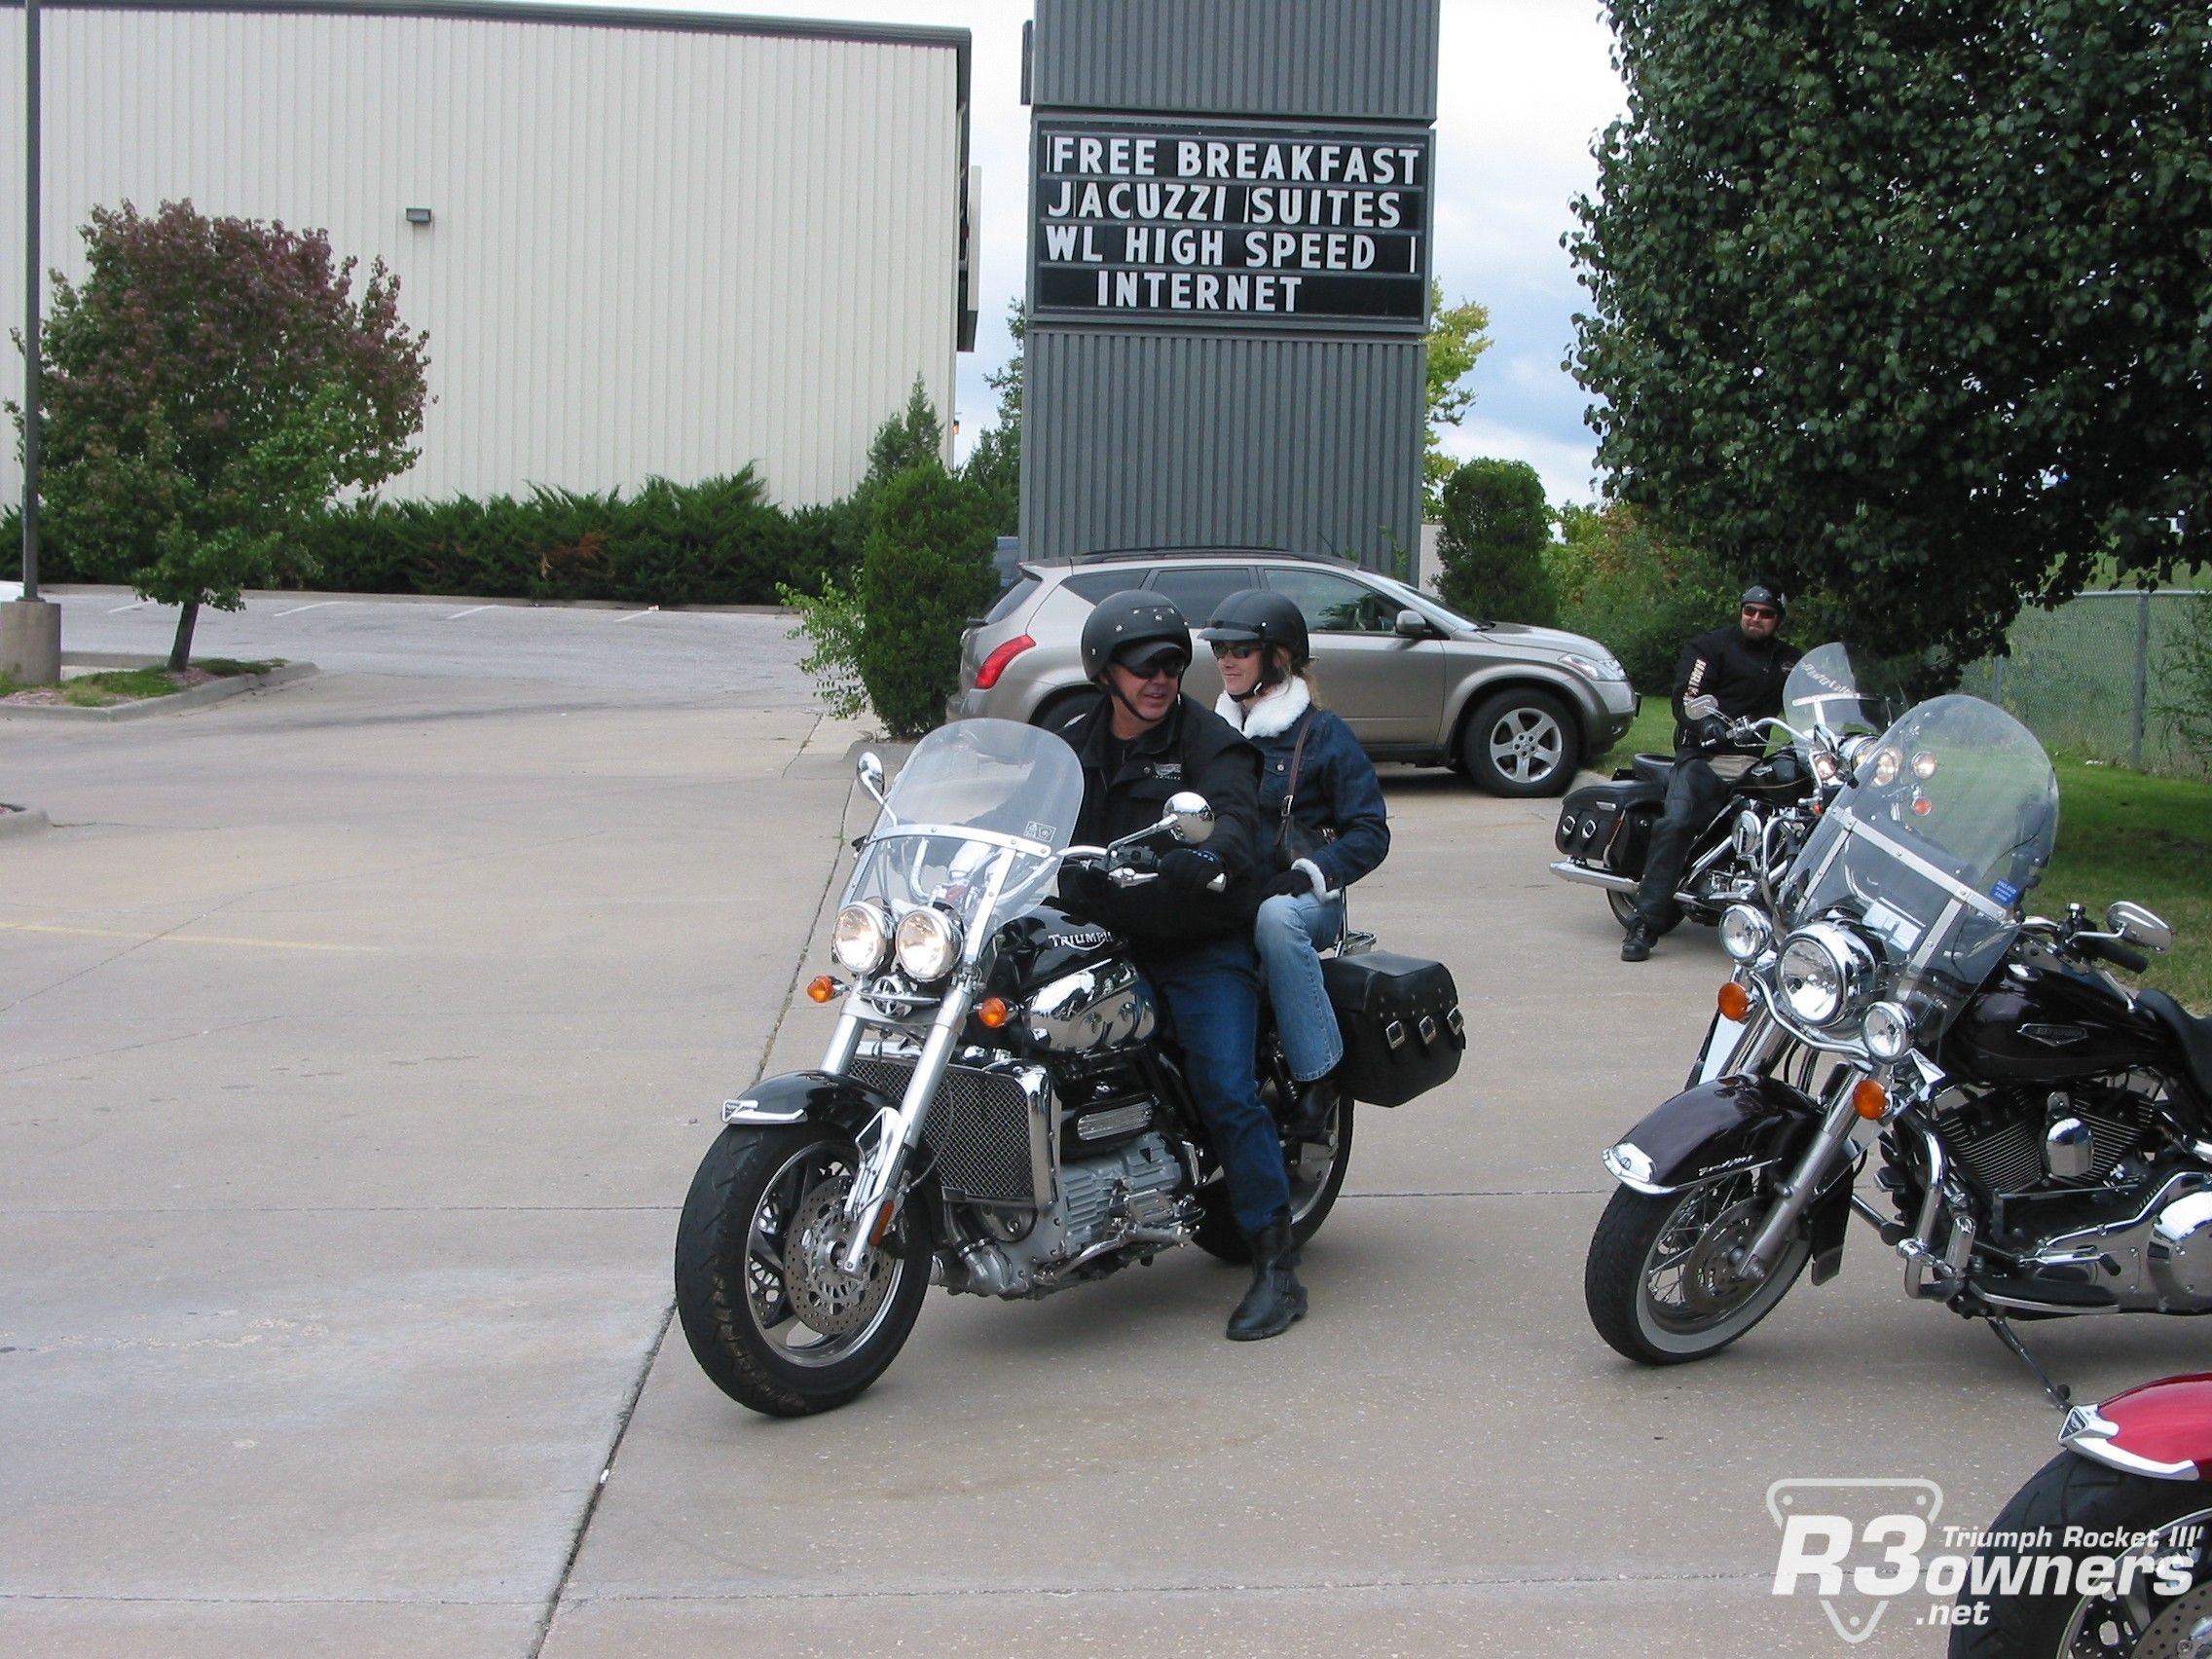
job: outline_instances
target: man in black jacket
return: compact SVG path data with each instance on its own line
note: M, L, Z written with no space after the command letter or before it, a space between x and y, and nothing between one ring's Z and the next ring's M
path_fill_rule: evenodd
M1252 1244L1255 1277L1227 1327L1232 1341L1277 1336L1307 1311L1307 1293L1298 1279L1282 1145L1258 1092L1255 1069L1261 975L1251 934L1259 878L1258 751L1217 716L1181 695L1181 678L1193 655L1189 628L1175 606L1159 596L1128 590L1098 601L1080 640L1085 671L1104 695L1059 729L1081 759L1087 787L1074 833L1076 843L1104 844L1159 823L1168 797L1185 790L1204 796L1216 814L1212 833L1202 847L1177 846L1158 856L1158 880L1118 889L1092 866L1064 866L1059 888L1068 905L1120 933L1167 1006L1182 1050L1185 1073L1222 1162L1234 1214Z
M1638 963L1649 957L1655 939L1679 920L1675 897L1693 840L1722 807L1732 784L1765 747L1761 738L1732 744L1728 733L1732 720L1778 716L1788 675L1802 653L1777 637L1786 605L1776 589L1755 583L1743 593L1739 623L1694 638L1679 658L1674 683L1676 758L1662 815L1653 829L1633 920L1621 945L1621 960Z

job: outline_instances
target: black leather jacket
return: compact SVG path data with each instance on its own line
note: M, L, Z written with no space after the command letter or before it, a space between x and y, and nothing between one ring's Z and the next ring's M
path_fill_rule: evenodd
M1680 655L1675 677L1672 704L1676 719L1675 739L1677 752L1709 753L1695 738L1700 716L1685 711L1685 703L1707 695L1716 700L1718 713L1729 719L1776 717L1781 712L1784 683L1802 653L1795 646L1773 637L1755 643L1746 638L1739 626L1732 624L1693 639ZM1748 754L1763 752L1762 740L1743 747Z
M1105 844L1159 822L1168 796L1187 790L1204 796L1215 812L1215 825L1202 850L1218 859L1231 878L1226 892L1177 895L1161 881L1111 892L1099 904L1086 906L1087 913L1142 948L1248 933L1257 908L1261 838L1258 831L1259 751L1220 718L1182 695L1160 725L1125 746L1119 767L1107 775L1110 724L1107 699L1103 691L1094 704L1059 728L1059 734L1074 748L1085 771L1085 795L1073 836L1078 844Z

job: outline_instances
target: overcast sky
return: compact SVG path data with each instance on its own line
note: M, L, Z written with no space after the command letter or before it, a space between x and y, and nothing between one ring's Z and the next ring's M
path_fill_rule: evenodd
M1474 371L1475 404L1445 443L1455 455L1520 459L1537 469L1554 503L1594 499L1592 435L1581 420L1587 398L1562 368L1581 294L1559 238L1573 223L1567 203L1595 179L1591 139L1626 106L1622 87L1610 64L1611 35L1594 0L1443 0L1433 266L1449 305L1472 298L1491 308L1493 344ZM975 353L961 358L957 391L961 453L995 417L995 399L981 378L1013 350L1003 318L1024 284L1028 111L1019 101L1020 36L1030 0L769 0L731 11L967 27L974 36L971 159L982 167L981 322Z

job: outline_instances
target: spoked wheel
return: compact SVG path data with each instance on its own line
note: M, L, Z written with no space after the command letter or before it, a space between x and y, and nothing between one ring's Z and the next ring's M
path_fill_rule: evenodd
M2098 1659L2104 1656L2199 1655L2212 1648L2212 1511L2200 1483L2158 1480L2117 1470L2063 1452L2021 1488L1987 1530L1991 1538L2024 1540L2023 1546L1984 1546L1976 1555L1959 1607L1968 1616L1953 1625L1950 1659ZM2102 1594L2050 1593L2055 1585L2077 1586L2089 1560L2097 1558ZM2017 1584L2015 1594L1972 1594L1975 1584ZM2062 1577L2043 1557L2074 1558ZM2044 1595L2029 1594L2039 1565Z
M767 1128L732 1125L716 1140L699 1167L681 1215L675 1261L677 1306L688 1344L710 1380L738 1402L769 1416L801 1416L840 1407L864 1391L892 1361L910 1333L928 1285L929 1244L910 1205L855 1275L844 1274L834 1260L842 1231L843 1207L858 1161L852 1141L820 1124Z
M1788 1241L1771 1272L1761 1279L1740 1277L1734 1263L1751 1244L1774 1200L1754 1172L1748 1171L1684 1193L1654 1197L1621 1187L1611 1198L1593 1236L1585 1271L1586 1305L1595 1329L1617 1352L1647 1364L1673 1364L1702 1358L1728 1345L1764 1318L1789 1289L1809 1257L1810 1245L1802 1231Z
M1353 1131L1354 1102L1341 1094L1330 1114L1327 1134L1319 1140L1283 1141L1294 1240L1302 1246L1318 1231L1332 1209L1346 1178ZM1206 1251L1225 1261L1241 1265L1251 1260L1249 1244L1232 1213L1226 1182L1216 1182L1203 1189L1204 1216L1195 1239Z

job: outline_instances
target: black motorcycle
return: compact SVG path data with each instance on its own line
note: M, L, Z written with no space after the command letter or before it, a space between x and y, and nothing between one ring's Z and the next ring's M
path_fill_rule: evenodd
M2101 930L2076 905L2059 921L2023 916L2022 900L2049 860L2059 820L2055 773L2035 737L1997 707L1950 695L1918 706L1869 747L1780 886L1775 910L1733 904L1720 920L1721 944L1736 964L1693 1086L1650 1114L1603 1157L1619 1185L1591 1239L1584 1286L1596 1330L1623 1355L1657 1365L1704 1358L1744 1334L1775 1307L1809 1264L1816 1285L1838 1272L1849 1216L1857 1210L1903 1259L1905 1291L1983 1321L2032 1368L2011 1320L2131 1311L2212 1312L2212 1028L2157 990L2126 991L2099 963L2140 971L2172 938L2164 922L2133 903L2114 903ZM1870 1149L1889 1215L1853 1192Z
M682 1208L675 1255L676 1304L692 1352L711 1380L739 1403L769 1415L800 1416L843 1405L866 1388L902 1349L933 1279L951 1291L1013 1299L1040 1297L1191 1243L1230 1261L1249 1261L1249 1246L1231 1215L1220 1168L1151 990L1117 936L1046 901L1063 861L1091 860L1121 886L1156 879L1153 854L1210 834L1212 811L1196 793L1171 796L1160 824L1103 849L1068 845L1084 791L1078 758L1058 735L1015 722L970 719L939 728L920 743L886 797L874 756L862 756L861 779L882 804L836 916L831 953L851 981L821 976L806 994L841 1010L820 1069L767 1078L728 1103ZM1441 965L1375 950L1359 936L1324 963L1324 978L1346 1042L1341 1094L1322 1135L1284 1137L1294 1235L1302 1244L1323 1224L1346 1179L1356 1101L1392 1107L1450 1079L1466 1043L1451 975ZM1257 1063L1263 1097L1280 1120L1294 1093L1278 1046L1265 1033Z
M1693 838L1676 898L1678 914L1658 931L1669 932L1682 918L1714 926L1730 903L1751 901L1771 905L1774 884L1793 862L1817 820L1820 801L1848 768L1852 746L1886 728L1902 706L1888 688L1888 678L1840 642L1806 652L1786 681L1780 719L1738 721L1730 728L1730 744L1765 737L1785 740L1766 756L1726 753L1710 761L1730 783L1730 793ZM1641 753L1609 782L1585 787L1564 797L1554 844L1564 857L1548 867L1564 880L1604 889L1614 916L1625 927L1634 922L1653 827L1661 814L1676 756Z

